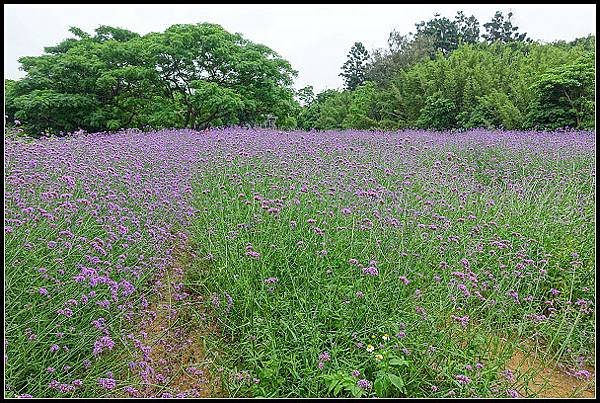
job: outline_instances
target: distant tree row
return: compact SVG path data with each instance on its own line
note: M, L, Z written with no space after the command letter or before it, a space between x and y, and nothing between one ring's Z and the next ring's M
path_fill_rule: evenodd
M298 127L305 129L395 129L411 127L436 129L487 127L513 129L543 128L552 129L562 127L593 128L595 124L595 36L591 35L568 43L563 41L546 44L536 43L511 22L512 12L506 17L497 11L492 20L484 25L485 33L480 35L479 23L474 16L467 17L459 11L453 20L436 15L433 19L416 24L416 33L405 35L393 31L389 34L387 49L378 49L368 52L362 43L356 42L350 51L340 74L345 79L345 90L327 90L317 95L311 94L312 87L301 89L299 98L304 104L298 118Z
M512 14L497 12L481 34L478 20L459 11L453 20L436 14L433 19L416 24L414 33L402 34L394 30L389 34L387 48L369 51L358 41L352 47L340 74L346 83L343 90L328 89L316 95L311 85L295 92L291 86L296 73L289 63L268 47L254 43L215 24L175 25L162 32L142 36L124 29L100 25L92 35L77 28L69 29L74 36L46 49L42 56L19 58L26 76L19 81L5 80L5 113L9 122L18 121L28 135L38 136L47 133L61 135L81 129L88 131L107 131L125 128L155 129L164 128L186 128L201 129L217 126L242 125L255 126L275 122L278 127L288 129L396 129L417 127L431 129L469 128L478 127L514 129L575 127L581 129L595 127L595 36L543 44L532 40L511 22Z
M258 125L265 121L268 114L278 115L278 124L294 127L297 104L291 84L296 73L287 62L268 47L248 41L239 34L232 34L215 24L173 25L162 33L153 33L143 36L124 29L102 26L96 29L93 36L76 27L69 30L76 37L67 39L56 46L46 47L44 55L37 57L23 57L19 59L26 76L18 81L5 80L5 106L8 119L20 121L27 132L34 135L45 133L62 134L80 129L91 131L115 130L122 128L139 128L143 129L171 127L202 129L207 127L242 124Z

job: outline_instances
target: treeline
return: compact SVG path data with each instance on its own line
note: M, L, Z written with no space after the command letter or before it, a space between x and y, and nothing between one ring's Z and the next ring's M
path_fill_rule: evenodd
M481 35L478 21L459 12L453 20L438 16L431 20L416 24L416 32L403 36L394 30L389 36L387 49L378 49L368 52L360 42L354 43L340 74L345 80L345 90L327 90L315 95L311 87L303 88L298 95L304 106L298 118L298 127L305 129L396 129L417 127L431 129L472 128L476 127L518 129L552 129L566 127L584 129L595 128L595 35L568 42L560 41L544 45L534 41L512 24L510 12L507 17L498 11L492 20L484 25L485 32Z
M170 127L202 129L207 127L263 123L272 113L283 126L295 127L295 114L298 108L292 85L296 73L286 61L268 47L246 40L239 34L232 34L215 24L173 25L162 33L152 33L142 36L127 30L101 25L93 36L75 27L69 30L76 37L67 39L56 46L45 48L45 54L38 57L23 57L18 59L27 75L19 81L5 80L5 112L9 121L17 120L28 134L36 136L48 133L60 135L81 129L91 132L129 128L154 129Z
M368 51L359 41L354 44L340 74L345 82L344 90L326 90L316 95L310 86L297 91L291 87L296 73L289 63L268 47L254 43L215 24L173 25L164 32L141 36L128 30L106 26L98 27L93 35L74 27L69 30L75 36L45 50L45 55L18 59L27 75L19 81L5 80L5 114L9 122L17 121L27 134L35 136L46 134L62 135L80 129L91 132L130 128L151 129L184 127L198 129L217 126L243 125L254 126L273 124L283 129L390 129L413 128L441 129L478 127L516 129L569 127L587 129L595 126L595 36L544 44L534 41L512 24L512 14L496 13L490 22L483 24L483 33L477 19L460 12L452 19L439 16L416 24L414 33L403 35L396 31L390 32L386 48Z

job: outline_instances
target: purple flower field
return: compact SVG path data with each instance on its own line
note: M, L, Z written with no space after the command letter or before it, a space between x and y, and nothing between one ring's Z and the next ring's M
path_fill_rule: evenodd
M288 397L447 397L586 396L593 389L595 322L595 132L514 132L475 130L464 132L399 131L288 132L233 128L200 132L186 130L84 134L31 141L5 139L5 397L197 397L201 396ZM543 362L578 389L563 391L549 384L534 386L521 366L511 364L517 351Z

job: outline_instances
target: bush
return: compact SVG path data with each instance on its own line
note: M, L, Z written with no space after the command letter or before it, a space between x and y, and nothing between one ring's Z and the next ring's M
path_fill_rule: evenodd
M431 128L439 130L449 129L456 126L456 116L455 105L453 101L444 97L441 92L438 92L433 95L428 97L419 117L417 121L417 126L423 128Z

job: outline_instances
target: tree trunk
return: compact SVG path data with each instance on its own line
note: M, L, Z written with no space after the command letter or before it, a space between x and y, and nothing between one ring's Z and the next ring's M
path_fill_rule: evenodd
M580 125L580 117L576 107L575 107L574 103L568 93L566 89L564 89L563 92L565 95L571 107L575 112L576 125L576 129L579 129Z
M194 129L195 131L196 127L196 121L197 115L195 111L191 110L190 113L190 128Z
M188 126L190 119L190 112L189 108L186 112L184 124L184 128L188 128Z

